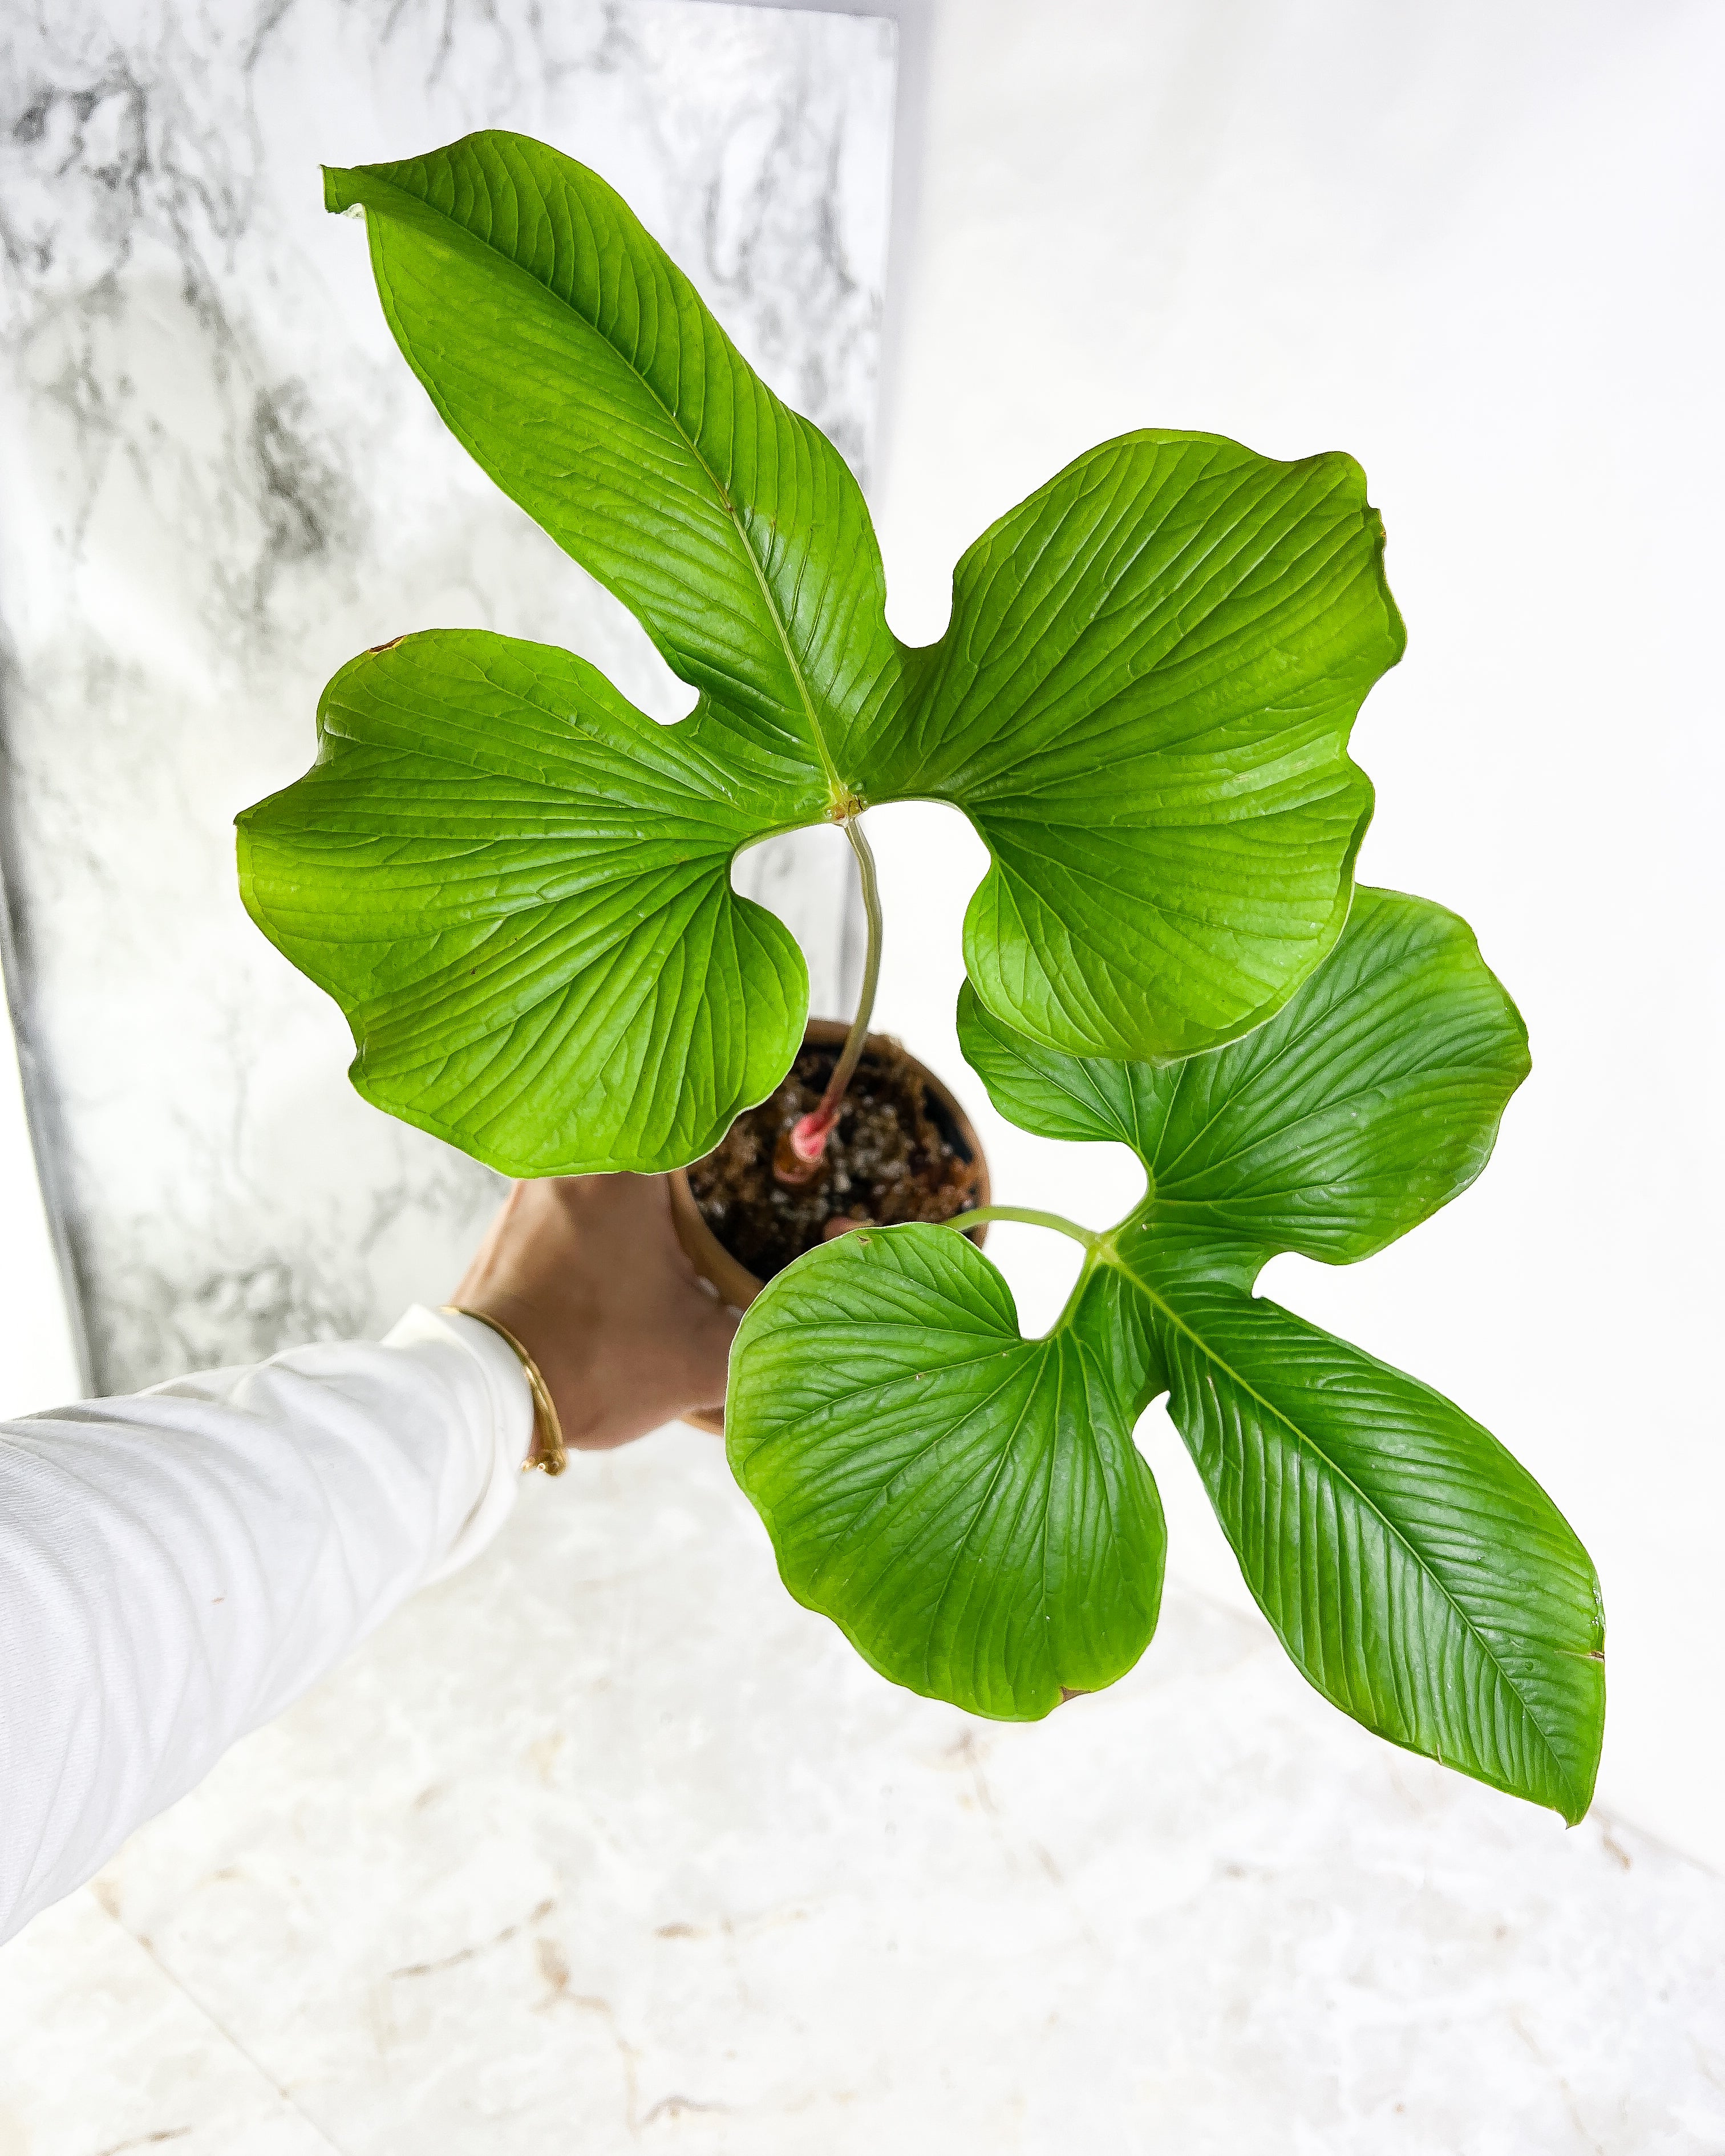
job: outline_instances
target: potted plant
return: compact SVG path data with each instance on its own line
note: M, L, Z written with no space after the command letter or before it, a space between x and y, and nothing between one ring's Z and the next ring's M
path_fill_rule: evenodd
M1132 1425L1164 1390L1250 1584L1300 1669L1329 1699L1389 1738L1576 1819L1589 1802L1603 1722L1602 1622L1593 1568L1551 1501L1488 1434L1435 1392L1252 1295L1257 1270L1277 1250L1351 1262L1414 1226L1478 1173L1527 1059L1522 1023L1461 921L1426 901L1353 887L1372 795L1346 746L1362 698L1404 647L1362 473L1341 454L1276 463L1214 435L1144 431L1090 450L985 533L958 562L947 634L911 650L886 628L880 557L859 489L836 450L754 376L684 278L603 180L546 146L490 132L405 162L326 173L328 206L364 213L377 287L395 338L451 429L501 485L633 612L700 701L678 725L655 725L577 656L475 631L419 633L362 654L325 690L313 769L239 818L240 884L253 918L349 1017L362 1094L512 1175L689 1168L721 1240L746 1193L793 1223L783 1248L756 1257L725 1407L730 1461L771 1532L785 1583L892 1680L987 1716L1030 1718L1128 1670L1154 1630L1164 1563L1162 1509ZM1124 1140L1146 1164L1146 1199L1106 1235L988 1203L978 1147L911 1067L864 1069L868 1116L855 1106L882 927L863 819L870 803L914 796L962 808L991 853L964 923L962 1047L1003 1114L1051 1138ZM741 846L824 817L855 849L870 918L866 985L850 1026L805 1043L808 977L793 938L729 883ZM968 1236L1004 1213L1077 1237L1086 1255L1067 1309L1045 1338L1022 1339L1005 1282ZM847 1116L899 1146L887 1188L847 1137Z

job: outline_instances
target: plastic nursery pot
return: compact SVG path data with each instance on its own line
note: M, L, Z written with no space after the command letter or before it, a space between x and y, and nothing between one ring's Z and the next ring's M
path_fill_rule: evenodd
M681 1245L700 1276L711 1286L725 1302L739 1310L746 1309L766 1284L729 1252L708 1225L695 1199L686 1169L677 1169L670 1177L673 1220ZM991 1203L988 1169L979 1139L965 1111L944 1083L916 1058L907 1059L924 1088L930 1116L960 1157L978 1165L978 1183L972 1205L979 1209ZM839 1050L849 1029L839 1020L811 1019L805 1030L803 1046ZM688 1412L682 1419L711 1434L723 1434L722 1408ZM864 1053L902 1048L886 1035L870 1034ZM985 1238L987 1223L967 1232L979 1245Z

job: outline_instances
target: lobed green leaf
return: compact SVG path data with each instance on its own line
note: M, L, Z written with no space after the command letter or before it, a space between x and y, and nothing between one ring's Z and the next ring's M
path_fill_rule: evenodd
M326 689L320 711L320 760L304 780L248 813L241 838L241 894L265 933L348 1012L360 1050L351 1075L362 1094L516 1175L655 1167L665 1157L694 1158L714 1146L738 1112L772 1091L801 1040L808 1004L807 970L793 939L774 915L732 891L728 867L740 834L755 829L763 798L675 729L659 728L626 703L593 668L561 650L466 631L415 636L345 668Z
M1269 1023L1244 1040L1173 1068L1069 1057L1014 1032L966 988L959 1005L960 1045L1003 1114L1048 1136L1127 1142L1145 1163L1151 1183L1144 1203L1106 1240L1106 1261L1137 1301L1145 1372L1161 1386L1250 1588L1299 1669L1327 1698L1383 1736L1575 1820L1589 1803L1604 1728L1603 1626L1597 1582L1584 1550L1548 1497L1488 1432L1437 1393L1250 1293L1261 1265L1279 1250L1346 1263L1378 1250L1466 1188L1488 1158L1506 1103L1528 1070L1525 1028L1464 923L1430 901L1362 888L1334 953Z
M1154 1481L1130 1435L1138 1403L1120 1391L1105 1305L1079 1312L1044 1341L1023 1340L1006 1282L968 1240L940 1228L911 1225L855 1232L810 1251L773 1281L745 1316L732 1353L725 1425L732 1471L769 1527L784 1584L798 1601L833 1618L875 1670L908 1688L999 1719L1042 1717L1070 1692L1100 1689L1132 1666L1153 1632L1162 1588L1165 1532Z
M1281 1250L1340 1263L1378 1251L1460 1194L1484 1168L1507 1101L1529 1070L1525 1025L1461 920L1430 901L1362 886L1334 955L1276 1017L1242 1041L1169 1068L1070 1057L1025 1040L988 1012L971 988L960 992L960 1045L1004 1116L1041 1135L1124 1142L1137 1152L1150 1174L1157 1224L1250 1253L1257 1265Z
M1576 1820L1588 1810L1599 1761L1604 1717L1603 1617L1597 1581L1584 1549L1545 1493L1491 1434L1435 1391L1268 1302L1216 1281L1184 1277L1179 1267L1138 1275L1170 1382L1170 1406L1253 1593L1298 1668L1324 1697L1378 1734Z
M952 626L925 664L915 717L922 757L909 788L964 806L991 850L992 867L966 915L966 970L983 1002L1029 1037L1064 1050L1165 1060L1209 1048L1260 1024L1330 950L1347 916L1353 860L1372 811L1370 785L1345 754L1348 732L1368 687L1401 654L1404 634L1382 578L1383 530L1353 459L1333 454L1278 465L1216 436L1158 432L1132 435L1091 450L993 528L958 564Z

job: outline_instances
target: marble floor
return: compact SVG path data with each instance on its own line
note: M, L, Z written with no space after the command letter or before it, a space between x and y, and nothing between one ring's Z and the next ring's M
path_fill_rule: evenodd
M680 1428L525 1492L515 1520L479 1565L413 1603L334 1677L232 1753L202 1789L138 1835L102 1876L0 1952L0 2156L100 2156L172 2144L175 2156L542 2155L660 2148L726 2156L1152 2149L1201 2156L1716 2156L1725 2148L1725 1882L1603 1815L1574 1830L1369 1740L1306 1691L1261 1625L1177 1588L1146 1660L1126 1682L1030 1728L986 1725L891 1689L778 1588L764 1537L710 1440Z

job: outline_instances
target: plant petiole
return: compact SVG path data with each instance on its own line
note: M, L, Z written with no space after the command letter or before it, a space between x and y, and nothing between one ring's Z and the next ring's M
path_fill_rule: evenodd
M1105 1237L1058 1214L1034 1209L993 1205L975 1209L952 1217L942 1224L962 1232L973 1225L991 1221L1008 1221L1042 1227L1065 1235L1093 1251L1101 1245Z
M810 1180L819 1165L865 1045L878 982L881 956L883 923L874 857L855 813L844 817L841 825L856 857L867 923L867 939L865 971L858 1006L838 1061L817 1107L798 1121L779 1142L774 1158L774 1178L782 1184L795 1185Z

